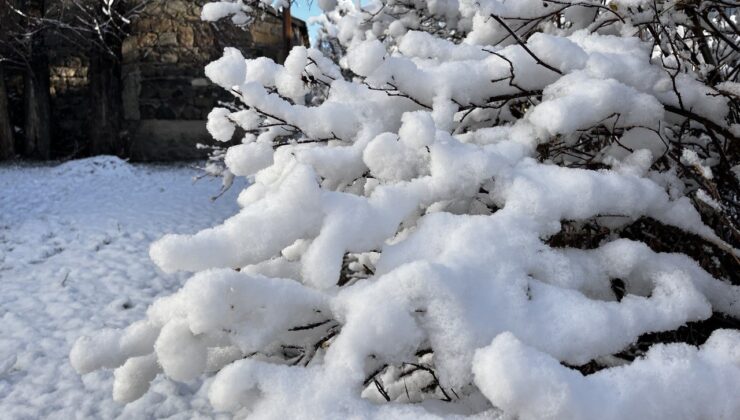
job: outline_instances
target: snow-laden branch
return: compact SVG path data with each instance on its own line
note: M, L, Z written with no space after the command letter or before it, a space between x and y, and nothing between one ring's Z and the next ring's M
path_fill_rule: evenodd
M253 183L239 195L240 212L220 225L192 235L168 235L151 246L151 257L164 270L197 272L180 291L155 303L141 323L78 340L70 356L79 372L115 367L114 398L127 403L143 395L159 369L175 381L214 375L208 395L215 408L260 418L420 418L510 415L524 419L618 418L723 417L740 409L730 393L740 385L736 348L740 333L716 328L700 340L653 346L641 360L628 350L651 333L680 330L718 315L740 319L740 287L733 277L737 264L737 153L729 146L737 142L737 50L725 44L738 38L728 6L716 1L678 7L673 2L495 1L374 2L359 7L349 2L324 2L324 36L335 36L323 49L341 57L337 65L317 49L295 47L282 66L264 58L245 59L237 49L229 49L205 70L211 80L234 95L240 109L216 108L209 117L208 130L221 142L241 134L243 142L226 150L223 159L230 174L248 177ZM221 1L203 10L214 19L246 12L247 3ZM691 244L634 230L643 223L683 235ZM599 372L583 377L584 366L595 366Z

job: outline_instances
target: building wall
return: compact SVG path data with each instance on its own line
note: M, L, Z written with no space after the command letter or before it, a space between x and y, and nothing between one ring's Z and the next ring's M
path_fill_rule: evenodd
M195 146L199 143L212 144L212 140L205 127L207 115L218 102L234 100L226 91L211 84L204 74L204 66L219 57L226 46L239 48L246 57L266 56L278 61L283 55L282 19L278 15L268 12L245 28L237 28L227 20L222 23L205 23L200 20L201 7L208 0L155 0L150 3L139 18L132 21L131 36L122 41L121 62L123 131L122 135L131 158L137 160L169 160L203 158L206 151ZM44 41L49 52L51 96L53 113L54 153L56 157L78 156L85 154L90 117L89 64L88 53L58 37L50 37ZM307 28L302 21L295 19L293 23L293 45L308 45Z
M282 19L270 14L250 25L248 30L233 27L230 23L214 24L202 22L199 18L203 1L170 0L150 4L144 15L132 24L132 36L123 42L123 103L124 115L131 139L131 156L139 160L159 160L184 159L204 157L206 150L196 148L197 143L211 144L211 138L205 127L206 116L218 102L233 100L228 93L212 84L205 78L204 67L222 54L223 48L229 46L240 48L246 57L266 56L276 59L282 50ZM296 32L305 34L306 30L297 25Z

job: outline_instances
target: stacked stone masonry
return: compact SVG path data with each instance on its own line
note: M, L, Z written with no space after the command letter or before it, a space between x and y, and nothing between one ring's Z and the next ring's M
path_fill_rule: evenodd
M201 7L207 0L151 0L140 16L131 23L131 35L121 44L121 87L123 126L124 130L122 134L131 158L138 160L169 160L203 158L205 151L196 147L197 143L210 143L210 137L205 128L205 120L211 109L221 101L231 100L227 92L214 86L205 78L204 67L222 54L225 46L240 48L246 57L266 56L278 61L284 56L283 21L278 13L267 11L245 27L239 29L227 21L223 23L207 23L200 20ZM87 119L89 115L89 60L85 53L59 39L46 39L49 53L50 76L54 129L60 141L75 144L73 148L64 152L73 154L78 149L84 149ZM293 34L292 45L308 45L307 27L303 21L293 18Z
M200 157L204 152L196 147L196 143L208 143L210 138L205 129L205 119L212 108L221 100L230 100L228 93L212 85L204 76L204 65L220 56L225 46L239 47L246 57L266 56L278 61L284 45L282 20L277 14L266 12L245 28L237 28L230 24L210 24L199 20L203 1L168 0L151 3L140 18L132 23L132 36L125 40L122 47L123 65L123 108L132 143L131 153L134 158L143 160L160 159L183 159ZM305 22L294 20L293 33L299 35L293 41L294 46L308 44Z

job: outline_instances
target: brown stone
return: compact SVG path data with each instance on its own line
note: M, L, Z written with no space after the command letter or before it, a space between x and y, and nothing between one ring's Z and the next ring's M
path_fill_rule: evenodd
M177 16L180 15L186 15L188 12L188 4L181 0L168 0L165 5L165 12L169 14Z
M122 57L124 62L128 62L136 60L139 58L139 50L137 40L135 37L129 37L123 41L122 46Z
M151 31L161 34L165 32L170 32L173 28L173 22L169 19L157 19L156 21L152 22L151 27Z
M178 62L179 61L179 57L175 53L169 52L161 55L160 61L163 63L170 64L174 64Z
M187 48L192 48L194 44L194 32L191 26L180 26L178 29L178 33L179 41L180 45Z
M153 33L149 32L151 33L146 33L142 35L138 38L139 40L139 46L143 48L148 47L150 47L156 45L158 39L157 34Z
M163 47L174 46L178 45L177 38L176 34L172 32L167 32L159 35L158 44Z

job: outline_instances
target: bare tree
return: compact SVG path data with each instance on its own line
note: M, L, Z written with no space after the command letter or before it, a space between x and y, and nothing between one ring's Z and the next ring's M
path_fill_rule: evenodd
M8 159L15 155L13 131L11 126L8 105L8 93L5 81L5 74L4 70L5 62L4 55L1 48L0 50L0 160ZM0 6L0 27L5 28L8 21L9 10ZM4 43L7 34L6 30L0 29L0 49Z
M120 154L124 152L120 139L121 99L119 94L121 45L128 32L130 23L146 6L149 0L0 0L0 7L4 12L0 48L3 60L24 71L25 123L25 144L23 152L28 157L45 159L50 156L51 144L51 112L49 90L49 64L45 41L49 37L59 37L71 45L77 45L89 56L90 62L90 150L91 154Z
M44 47L44 36L49 27L44 24L47 14L47 2L43 0L4 0L4 5L0 6L10 11L11 15L7 21L7 31L4 37L7 43L6 49L12 51L14 56L10 59L21 65L24 72L24 108L25 120L24 124L25 140L23 151L24 155L33 158L46 159L50 157L51 137L50 119L51 115L49 88L49 74L48 61Z

